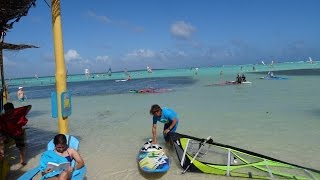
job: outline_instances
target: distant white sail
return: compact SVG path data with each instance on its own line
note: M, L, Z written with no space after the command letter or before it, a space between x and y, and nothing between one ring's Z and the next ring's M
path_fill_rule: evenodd
M89 69L85 69L85 74L86 78L89 78L90 77L90 73Z
M262 64L265 65L264 61L261 61Z
M148 73L152 73L152 69L148 66L147 67L147 71Z
M313 63L313 61L311 57L309 57L309 63Z

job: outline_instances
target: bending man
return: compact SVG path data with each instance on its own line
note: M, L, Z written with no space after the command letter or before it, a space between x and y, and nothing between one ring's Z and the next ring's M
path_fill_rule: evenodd
M158 121L162 123L164 123L163 135L166 142L169 142L169 138L168 133L171 132L175 132L177 128L179 120L178 121L178 116L176 112L168 108L162 108L158 105L156 104L151 106L150 113L153 117L152 133L153 137L152 142L153 144L157 144L157 123Z

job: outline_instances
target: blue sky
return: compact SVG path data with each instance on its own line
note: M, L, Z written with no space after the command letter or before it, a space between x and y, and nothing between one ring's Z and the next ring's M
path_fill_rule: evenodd
M153 69L164 68L177 68L241 64L265 62L269 64L272 60L276 62L308 60L309 55L316 61L320 56L320 10L320 1L316 0L99 0L82 1L68 0L61 1L64 48L66 67L70 74L83 73L85 68L89 68L91 72L106 72L110 66L113 71L144 69L150 65ZM30 9L28 16L22 17L5 36L5 42L31 44L41 47L37 49L28 49L16 52L12 51L4 51L4 62L6 78L31 76L35 74L39 76L54 75L55 71L51 17L51 10L43 0L37 0L37 6Z

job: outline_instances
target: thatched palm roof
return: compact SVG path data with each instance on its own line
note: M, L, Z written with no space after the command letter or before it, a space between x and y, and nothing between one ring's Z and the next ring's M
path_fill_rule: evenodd
M19 45L7 43L3 42L2 44L0 41L0 49L15 50L20 50L28 48L38 48L37 46L24 44L19 44Z
M22 16L26 16L30 8L30 7L35 6L35 1L37 0L0 0L0 32L5 32L12 28L14 23L19 21Z
M14 23L19 21L22 16L26 16L30 8L35 5L36 0L0 0L0 49L17 50L25 49L26 48L37 48L36 46L23 44L17 45L6 43L3 42L6 30L7 31L13 28Z

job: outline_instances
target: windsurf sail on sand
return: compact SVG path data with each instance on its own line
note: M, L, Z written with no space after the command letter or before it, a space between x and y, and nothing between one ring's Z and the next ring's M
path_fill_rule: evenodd
M199 172L218 175L259 179L278 179L319 180L320 178L320 171L313 169L304 167L279 160L260 154L235 147L215 142L212 140L203 139L177 133L170 133L170 137L179 160L184 172L186 170L189 172Z

